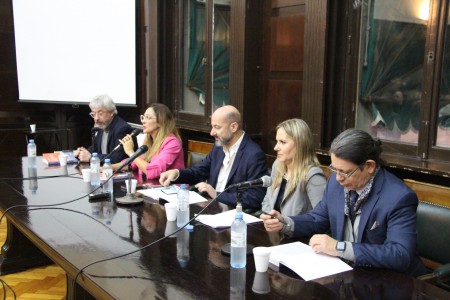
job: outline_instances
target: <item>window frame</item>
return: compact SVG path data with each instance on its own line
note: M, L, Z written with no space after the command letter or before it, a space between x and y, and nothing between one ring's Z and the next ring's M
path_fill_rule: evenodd
M449 35L450 32L445 33L448 8L448 1L442 0L430 0L430 10L425 43L423 82L420 110L420 125L417 145L412 145L391 141L383 140L384 151L390 159L397 156L400 160L395 159L395 161L402 161L405 155L406 157L402 164L409 164L415 160L441 160L446 162L450 161L450 148L439 147L435 145L437 126L438 107L440 90L439 89L444 51L443 50L445 34ZM348 124L352 123L355 127L356 113L355 107L359 97L357 85L359 85L358 73L359 69L359 60L361 32L361 6L357 9L352 8L349 4L348 9L352 12L347 30L352 41L346 45L346 53L355 53L352 58L347 57L346 61L347 66L351 66L351 70L347 76L347 82L351 81L357 84L345 84L345 93L353 99L352 105L344 105L344 122L340 123L342 127L349 128ZM345 104L345 98L338 102Z

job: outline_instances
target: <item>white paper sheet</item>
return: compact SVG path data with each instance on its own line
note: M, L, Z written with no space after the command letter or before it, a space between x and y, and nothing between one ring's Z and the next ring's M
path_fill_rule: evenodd
M353 269L351 267L337 257L330 256L325 254L315 253L310 246L300 242L292 243L270 247L272 250L270 258L270 263L276 267L279 267L279 263L281 263L289 268L296 273L306 281L315 279L343 272Z
M206 225L210 226L214 228L225 227L229 227L235 218L236 211L235 209L212 215L200 215L195 219ZM262 222L262 220L246 213L243 213L243 217L244 221L248 224L251 223Z
M155 199L163 199L169 202L177 203L177 197L176 190L175 188L170 186L171 187L164 187L148 189L140 190L137 192L145 196ZM189 202L190 204L207 201L208 200L197 193L192 191L189 191L190 196L189 197Z

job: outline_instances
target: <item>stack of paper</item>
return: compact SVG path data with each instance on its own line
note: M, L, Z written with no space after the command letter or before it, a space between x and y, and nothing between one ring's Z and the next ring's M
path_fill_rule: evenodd
M234 210L227 211L213 215L200 215L195 219L206 225L210 226L214 228L225 227L230 227L232 222L235 218L236 212L235 208ZM262 222L262 220L246 213L243 213L243 218L246 223L249 224L249 223Z
M296 273L306 281L315 279L351 270L352 268L337 257L319 253L315 253L310 246L300 242L292 243L270 247L272 250L270 258L270 267L273 269L277 269L281 263Z
M139 193L146 197L148 197L156 200L161 199L163 199L169 202L177 203L177 191L178 187L174 186L171 186L167 187L163 187L155 188L140 190L137 192ZM189 191L190 196L189 197L189 202L190 204L207 201L208 200L197 193L192 191Z

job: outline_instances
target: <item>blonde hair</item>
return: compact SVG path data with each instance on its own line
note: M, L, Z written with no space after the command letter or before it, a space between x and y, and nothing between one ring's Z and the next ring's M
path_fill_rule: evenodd
M277 131L282 127L288 136L293 139L296 149L292 162L293 168L284 194L287 196L294 192L299 182L301 182L301 190L305 191L307 182L308 174L311 167L320 166L319 162L315 152L312 134L309 127L305 121L295 118L297 119L289 119L281 123L276 127ZM286 165L282 163L278 163L273 185L273 189L274 189L281 185L283 177L287 171Z
M159 152L162 144L169 134L173 134L181 141L178 131L176 127L176 123L173 115L170 110L166 105L159 103L153 103L148 107L153 109L155 113L156 117L156 121L159 123L160 127L158 131L154 140L150 134L147 134L144 144L148 146L148 150L145 155L144 159L148 162Z

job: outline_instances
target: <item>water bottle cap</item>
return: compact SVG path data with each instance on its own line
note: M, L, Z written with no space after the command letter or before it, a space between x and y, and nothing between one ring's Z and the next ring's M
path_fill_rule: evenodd
M193 225L189 224L185 227L189 232L192 232L194 228Z
M180 187L180 189L186 189L187 188L187 184L181 184Z
M30 143L35 143L34 139L30 139L29 142Z
M106 163L110 163L110 159L105 159L104 163L105 162Z
M98 153L94 152L92 155L92 156L97 157L98 155Z

